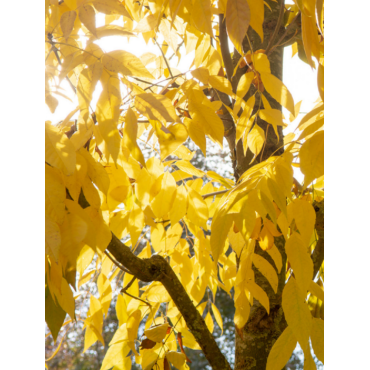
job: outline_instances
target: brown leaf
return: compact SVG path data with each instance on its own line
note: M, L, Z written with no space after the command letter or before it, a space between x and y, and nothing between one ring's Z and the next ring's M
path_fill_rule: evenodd
M168 361L166 357L164 359L164 370L170 370L170 366Z
M140 349L149 349L153 348L156 344L157 343L147 338L143 340L142 341L140 347Z
M182 340L181 332L178 332L177 335L177 340L181 350L181 352L185 354L186 358L186 362L191 363L193 362L187 357L187 356L184 350Z

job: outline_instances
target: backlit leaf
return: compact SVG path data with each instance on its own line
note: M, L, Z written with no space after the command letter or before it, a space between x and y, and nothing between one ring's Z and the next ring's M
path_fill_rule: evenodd
M73 29L75 20L77 15L77 13L76 12L72 10L73 11L64 12L61 17L60 21L60 25L63 33L64 38L67 39L70 35Z
M293 98L291 94L287 88L283 83L283 82L273 75L274 74L264 72L260 74L264 86L268 93L279 103L293 114L295 111L294 106L294 102Z
M318 178L324 174L324 131L320 131L315 134L303 144L299 153L300 163L300 168L305 177L304 183L306 188L314 179Z
M76 162L76 156L75 149L73 145L68 138L64 133L54 126L47 122L45 126L45 158L46 162L52 166L62 170L64 174L68 175L72 175L74 173Z
M94 9L91 5L87 4L84 4L79 7L78 12L79 18L81 21L90 32L96 37L97 37L96 31L95 18L95 13Z
M242 44L250 22L250 17L251 17L249 5L247 0L228 0L226 7L226 26L229 37L232 42L240 54L242 55L244 54Z
M308 344L309 337L311 332L312 321L312 317L307 304L304 302L303 293L292 276L285 286L283 291L282 300L282 305L287 323L293 332L299 343L301 348L305 348Z
M139 112L147 117L152 120L158 120L165 125L167 121L168 122L177 122L178 120L175 109L170 99L162 95L151 93L145 93L136 95L135 102L135 107Z

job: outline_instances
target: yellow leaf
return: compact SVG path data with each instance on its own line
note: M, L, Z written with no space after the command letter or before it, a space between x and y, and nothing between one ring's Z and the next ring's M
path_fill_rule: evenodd
M250 21L250 25L256 32L260 37L262 42L263 42L263 38L264 36L263 32L264 10L264 1L262 0L247 0L250 8L250 14L251 12Z
M162 95L151 93L144 93L136 95L135 101L135 106L137 110L148 118L152 120L158 120L165 125L167 121L168 122L177 122L178 120L175 109L170 99Z
M221 330L221 335L223 332L223 324L222 317L217 307L211 302L211 305L212 311L214 315L215 319Z
M122 141L124 146L125 146L129 149L132 156L145 168L145 160L141 151L136 141L137 139L137 133L138 129L137 122L137 118L135 114L130 107L127 111L125 118L125 125L123 131L123 136Z
M269 315L269 310L270 308L269 303L269 299L265 291L258 285L254 282L251 281L247 283L247 290L249 290L252 294L255 299L259 301L259 302L266 310Z
M300 289L302 293L302 300L306 297L307 291L312 280L313 276L313 263L311 258L308 252L308 248L303 242L302 238L298 233L294 232L286 242L285 247L288 259L293 270L297 285Z
M267 56L262 52L257 52L251 55L251 57L253 62L253 66L258 72L262 73L266 73L271 74L270 63ZM262 101L265 102L265 100Z
M251 162L251 164L260 152L261 151L265 141L265 134L262 128L257 124L255 124L253 128L249 133L247 139L247 143L248 147L254 155L254 156Z
M204 172L194 167L189 161L181 160L176 162L176 166L181 170L193 176L199 177L203 177L205 174Z
M136 35L131 32L127 31L127 29L116 25L106 25L96 29L97 38L101 39L102 38L108 36L119 36L136 37Z
M176 187L176 183L173 177L169 172L165 172L163 177L158 178L157 183L161 184L160 185L160 189L159 193L155 196L151 202L151 207L154 213L157 218L162 218L166 216L169 212L173 205L175 197Z
M143 212L139 206L134 202L133 204L133 208L130 213L129 217L128 230L130 232L131 240L132 245L135 246L138 239L144 227L145 223L144 213Z
M200 126L203 130L206 135L209 135L212 140L219 144L222 149L223 146L224 127L221 120L218 116L213 109L202 103L204 95L202 92L197 91L193 91L189 98L189 111L194 122Z
M263 84L265 88L272 97L284 107L293 114L295 113L294 105L294 101L292 95L282 81L270 73L264 72L260 74Z
M52 166L62 170L64 174L68 176L73 174L75 170L76 162L76 156L75 149L73 145L65 134L57 128L46 121L45 130L45 161Z
M245 292L241 292L241 293L237 298L235 301L235 305L236 309L235 308L234 322L237 328L242 329L247 322L249 317L250 311L250 304Z
M95 273L96 271L95 269L88 272L79 278L78 283L78 288L79 288L90 280Z
M120 326L126 323L128 318L127 307L127 305L122 295L118 295L117 297L116 310L116 314L119 321L119 326Z
M117 50L104 54L102 61L103 65L109 70L113 72L120 73L125 76L133 76L154 79L153 75L147 70L139 58L132 54L126 51L122 50Z
M293 332L299 343L302 349L307 347L309 338L311 330L312 322L312 317L307 304L304 301L303 294L298 285L292 276L285 286L283 291L282 300L282 305L286 320L289 326Z
M138 331L139 326L141 321L141 311L138 309L131 313L129 317L126 325L128 334L128 339L131 341L135 341L137 337Z
M283 126L284 128L287 127L287 124L283 122L284 117L281 111L276 109L264 109L259 111L259 114L260 118L268 123L272 124L273 127L276 135L278 137L279 135L277 130L277 126Z
M270 249L271 249L274 244L274 238L273 236L266 225L264 225L260 233L259 238L259 244L262 249L262 250L266 251Z
M269 178L267 180L268 191L269 190L273 198L273 199L283 214L287 217L286 197L283 192L281 188L273 179Z
M150 14L144 18L141 19L138 23L133 31L135 32L142 33L148 32L152 31L156 27L158 22L158 18L154 15L152 14Z
M243 134L248 135L249 131L253 124L255 119L255 114L251 119L251 115L253 111L255 103L255 94L248 99L248 100L244 107L243 113L241 115L237 124L236 131L236 142L237 142L242 138Z
M316 214L312 204L304 200L300 199L296 199L287 206L288 220L288 224L290 225L294 218L297 227L299 231L304 247L307 248L311 239L312 234L314 230L316 218Z
M52 255L57 263L58 260L59 252L59 250L61 243L61 238L60 229L57 223L55 222L46 214L45 217L45 243L47 247L52 254ZM64 214L64 208L63 210L63 216Z
M65 216L65 206L66 192L61 175L59 174L57 170L45 164L45 209L46 213L51 219L51 220L56 222L60 225L62 224Z
M74 213L67 213L61 228L62 241L61 242L60 253L67 257L68 261L73 265L75 264L78 256L83 246L84 245L80 243L85 239L88 229L89 229L87 223L78 215Z
M186 355L183 353L172 351L167 351L165 355L169 362L178 369L180 370L185 363L186 359Z
M312 346L315 354L319 360L323 363L324 363L324 321L320 319L316 318L313 318L312 321L311 338Z
M304 185L305 189L314 179L321 177L324 173L324 131L320 131L316 133L302 145L299 153L300 163L300 167L302 172L305 176Z
M308 136L313 134L321 128L324 124L324 118L321 118L316 121L312 122L312 123L307 125L304 129L304 130L298 138L297 141L300 141L308 137Z
M123 3L117 0L95 0L91 2L97 11L102 13L111 15L116 14L122 15L127 18L132 19L132 18L126 9Z
M206 155L206 139L204 131L201 125L193 120L189 118L185 117L184 120L184 124L186 125L189 135L191 139L195 144L199 146L203 153L205 157Z
M45 96L45 102L48 106L52 114L53 112L54 114L56 107L57 109L58 104L58 100L53 96L49 93L46 93Z
M248 72L244 74L243 74L239 81L236 94L239 98L244 98L244 97L248 91L253 80L255 75L254 72Z
M234 94L232 90L232 87L230 82L227 78L219 76L210 76L208 82L209 80L209 83L213 88L222 92L228 95L233 96L234 96Z
M172 154L182 157L176 154L176 152L184 141L187 139L188 135L186 127L181 123L173 125L168 128L166 128L157 121L151 121L152 125L155 127L155 131L160 145L161 157L162 161L170 155Z
M56 293L57 299L59 304L65 312L67 312L69 316L73 319L75 319L75 300L74 300L72 291L66 279L62 278L61 289L61 294Z
M95 89L97 83L101 76L103 70L103 66L100 62L96 62L85 69L80 73L77 88L77 95L81 112L89 116L89 109L92 98L93 93ZM87 117L84 116L84 120L87 124ZM82 111L86 110L86 112Z
M96 162L89 152L84 148L79 149L79 154L81 154L87 162L88 166L88 172L87 172L89 177L99 189L101 191L106 195L107 195L109 189L110 183L109 175L104 168L101 163Z
M207 221L209 217L208 207L206 203L200 194L194 190L188 187L188 196L189 202L188 206L187 215L188 219L196 225L203 228L207 231Z
M191 19L194 25L200 32L207 33L212 36L213 35L212 30L212 25L211 21L212 17L212 9L210 0L199 1L193 2L193 6L191 15Z
M318 68L318 72L317 81L319 93L322 100L323 102L324 100L324 65L323 63L319 63Z
M276 341L273 346L268 356L266 370L280 370L284 367L291 357L292 353L296 346L297 340L290 327L288 326Z
M119 115L120 114L119 109L121 101L120 82L118 78L110 77L105 71L102 77L103 90L96 105L96 117L98 122L98 126L94 126L95 137L98 130L105 143L109 152L108 152L115 162L117 161L120 149L121 139L117 128ZM106 160L110 160L108 156Z
M100 370L107 370L113 368L111 367L124 368L123 364L127 363L127 355L130 351L130 347L127 344L127 342L120 342L111 345L108 350L104 357Z
M236 233L234 232L231 228L228 234L228 238L232 248L238 256L239 256L246 244L245 240L240 232Z
M316 23L316 19L315 15L311 16L306 15L302 11L302 36L303 44L308 63L309 63L312 68L315 68L315 65L312 59L312 54L318 61L320 56L318 35Z
M63 13L60 19L60 25L65 39L69 39L68 38L72 31L74 26L74 24L77 14L75 11L68 11Z
M251 15L249 6L247 0L228 0L226 7L226 26L228 34L231 40L238 52L242 55L244 55L242 44L250 22Z
M255 266L260 272L269 282L271 286L275 293L277 292L278 282L278 278L277 274L275 270L269 262L265 259L257 254L253 254L253 263Z
M206 67L200 67L196 69L191 71L191 73L193 76L193 77L197 79L205 85L209 84L208 83L209 77L210 76L209 71Z
M96 37L97 37L96 31L95 18L95 11L93 7L88 4L84 4L79 7L78 14L81 21L90 32Z
M171 27L170 22L166 19L162 19L159 26L159 29L164 39L174 52L176 52L177 48L177 43L178 37L175 31L171 29Z
M213 258L217 263L220 256L223 251L226 239L229 231L233 223L232 215L224 215L219 212L217 212L214 217L212 221L211 230L211 236L210 241L212 253Z
M160 343L165 337L167 333L167 328L168 330L169 324L167 323L160 325L144 331L144 335L149 339L155 342Z
M282 266L282 258L281 254L278 249L274 244L273 247L269 250L267 250L267 252L273 260L278 271L278 273L280 273Z
M232 187L233 187L234 183L232 180L225 178L213 171L207 171L206 175L211 179L212 179L229 189Z
M213 334L214 326L213 320L210 313L210 312L208 312L205 318L205 322L207 327L211 334L212 332Z
M321 286L320 286L316 283L311 280L308 288L311 293L312 293L323 302L324 302L324 291Z
M171 225L175 225L179 220L183 218L187 211L188 205L188 194L186 190L184 185L183 185L176 187L176 193L173 205L170 211L170 215Z

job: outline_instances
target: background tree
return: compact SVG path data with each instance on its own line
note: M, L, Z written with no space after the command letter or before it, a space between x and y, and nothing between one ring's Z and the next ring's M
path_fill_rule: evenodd
M85 351L99 341L104 344L103 327L117 283L123 277L123 289L117 298L116 311L119 323L100 368L131 368L131 353L142 368L188 368L184 347L201 350L213 369L230 369L229 364L212 335L215 321L222 328L222 317L217 308L216 292L220 289L233 296L235 308L235 369L281 369L289 359L298 341L304 351L306 369L315 367L310 344L319 360L323 361L323 122L323 2L305 0L286 7L283 2L235 0L221 1L147 1L141 2L110 0L46 2L46 104L54 112L61 94L58 82L66 78L77 95L79 106L57 125L46 124L46 321L55 341L67 314L73 319L83 320ZM282 81L283 45L293 44L302 59L318 70L319 99L315 108L301 120L298 133L283 137L282 128L287 125L282 107L295 119L300 110ZM215 171L202 171L190 162L194 154L182 144L189 139L207 154L206 136L222 148L225 137L229 148L235 182ZM113 35L134 38L138 34L161 49L161 57L145 54L140 58L122 49L106 53L94 41ZM80 297L89 300L89 310L76 316L73 290L92 279L98 289ZM174 68L168 49L180 60L182 47L187 52L195 50L191 73ZM302 185L293 178L293 167L299 167L305 177ZM139 144L142 140L152 150L151 158L145 158ZM94 107L91 101L99 81L103 89ZM105 14L105 25L97 28L95 21L99 13ZM137 333L142 322L146 339ZM84 271L94 259L96 269ZM236 49L230 54L229 39ZM79 112L76 122L69 120Z

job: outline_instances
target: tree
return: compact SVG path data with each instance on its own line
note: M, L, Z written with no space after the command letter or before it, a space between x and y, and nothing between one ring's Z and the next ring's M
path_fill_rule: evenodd
M53 113L60 97L66 98L58 83L66 78L78 100L78 107L59 123L46 122L46 235L46 321L55 342L68 313L71 320L83 320L85 351L98 341L105 343L102 334L116 282L123 275L123 288L117 298L116 310L119 323L100 368L130 369L132 356L143 369L189 368L184 347L201 349L212 369L231 369L213 336L214 320L222 328L222 317L217 308L216 293L220 288L233 297L235 308L235 369L282 369L288 361L298 342L303 350L307 369L316 368L310 348L323 363L323 311L324 249L323 74L324 70L323 1L297 0L294 5L285 5L283 1L242 0L202 1L180 0L161 1L77 0L47 0L46 5L46 103ZM314 109L300 120L297 134L282 135L288 113L290 122L298 117L299 107L282 81L283 47L292 44L302 61L317 69L319 98ZM221 147L227 139L235 180L219 175L216 169L205 172L191 164L193 153L184 144L188 139L207 155L207 138ZM105 53L97 43L101 38L119 35L132 40L139 36L159 47L160 57L145 52L140 58L122 49ZM193 50L195 54L191 71L179 71L174 66L174 60ZM73 297L78 285L96 282L98 292L90 291L83 297ZM75 299L88 299L89 311L75 313ZM305 177L301 185L293 176L296 166ZM103 87L96 104L91 103L99 85ZM151 149L150 157L143 155L143 144ZM105 17L105 26L96 27L96 20ZM145 324L144 336L138 336L140 323ZM232 54L229 49L229 39L235 47ZM85 273L92 260L95 268ZM78 112L78 119L70 120Z

